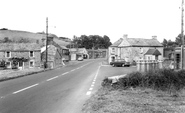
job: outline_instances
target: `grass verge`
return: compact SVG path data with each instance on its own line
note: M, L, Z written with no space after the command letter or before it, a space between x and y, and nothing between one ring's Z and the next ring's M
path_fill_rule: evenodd
M181 93L181 96L176 97L162 91L158 91L150 89L144 89L136 88L132 89L130 88L126 90L116 90L112 88L108 87L103 87L85 103L83 108L82 111L84 113L184 113L185 111L185 100L184 93Z
M82 110L85 113L185 113L185 92L184 88L185 84L185 70L175 71L167 69L163 69L161 70L152 70L148 72L145 73L135 72L128 74L125 78L121 78L117 83L112 85L111 82L107 78L103 80L102 85L103 87L86 102Z

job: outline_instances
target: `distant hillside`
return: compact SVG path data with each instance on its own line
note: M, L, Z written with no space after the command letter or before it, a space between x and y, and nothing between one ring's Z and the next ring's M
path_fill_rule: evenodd
M8 39L15 41L17 41L23 39L29 40L31 42L37 42L42 43L42 39L45 39L46 38L46 34L40 33L35 33L24 31L12 30L0 29L0 41L1 41L8 37ZM69 45L67 44L71 43L63 40L60 40L57 36L52 34L53 38L54 36L54 41L60 45L63 46Z

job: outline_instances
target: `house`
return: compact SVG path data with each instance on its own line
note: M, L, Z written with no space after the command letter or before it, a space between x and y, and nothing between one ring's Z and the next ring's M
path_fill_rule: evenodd
M121 38L110 46L108 52L108 62L114 61L116 59L123 59L127 60L131 62L135 61L139 59L145 59L145 53L150 49L157 49L161 54L162 55L158 55L158 59L162 59L163 57L163 45L158 41L156 36L154 36L150 39L136 38L128 38L128 35L124 35L123 38Z
M144 59L149 60L158 60L158 56L162 55L161 54L158 49L148 49L148 50L144 55Z
M83 57L85 59L89 58L89 56L87 50L84 48L70 48L69 50L70 52L71 60L76 60L80 57Z
M96 58L106 58L107 56L107 51L109 50L105 49L97 49L95 50L91 49L87 49L89 57L89 59ZM94 54L94 55L93 56L93 54Z
M17 62L19 63L15 63L15 66L21 68L21 69L28 68L40 67L41 58L40 55L41 57L40 50L41 52L40 47L40 45L35 43L0 43L0 59L5 61L7 66L7 68L12 68L14 63L10 59L14 58L21 59L26 59L28 60L24 62L22 61Z
M98 49L100 52L100 57L103 58L107 58L107 53L108 49Z
M47 55L47 63L50 68L52 68L62 65L64 65L64 62L68 62L69 60L69 49L68 49L64 46L59 46L54 40L53 42L53 37L48 37ZM42 65L43 67L46 60L46 46L43 46L41 49L41 59Z

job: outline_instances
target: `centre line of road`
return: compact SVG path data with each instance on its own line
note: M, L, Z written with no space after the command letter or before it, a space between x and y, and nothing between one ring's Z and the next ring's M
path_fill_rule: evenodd
M101 64L98 68L97 72L96 73L95 78L94 78L90 88L89 87L89 91L85 94L87 95L90 95L92 90L93 90L94 85L99 72L99 70L101 66Z
M45 80L48 81L58 78L58 76L53 77L52 78Z
M22 89L14 92L11 94L15 94L23 91L36 86L40 84L37 84L39 83L32 85Z
M69 73L70 72L66 72L61 75L64 75Z

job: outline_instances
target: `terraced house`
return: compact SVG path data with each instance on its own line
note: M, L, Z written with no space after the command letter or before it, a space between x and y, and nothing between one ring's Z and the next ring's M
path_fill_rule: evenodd
M0 43L0 60L4 60L6 62L7 68L13 68L11 67L15 66L22 69L27 68L41 67L40 66L41 58L40 45L35 43ZM24 59L28 59L25 61L20 61L17 63L13 63L13 61L9 59L13 59L11 58Z
M162 59L163 57L163 45L158 41L156 36L152 36L152 38L151 39L135 38L128 38L128 36L126 35L124 35L123 38L121 38L110 46L109 49L109 55L108 59L109 63L112 61L114 61L116 59L123 59L127 60L131 62L135 61L139 59L144 59L153 60Z

